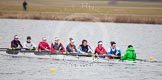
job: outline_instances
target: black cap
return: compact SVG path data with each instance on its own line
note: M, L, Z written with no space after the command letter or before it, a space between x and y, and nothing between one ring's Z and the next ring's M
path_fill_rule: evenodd
M31 39L31 37L29 36L27 36L27 39Z
M114 44L117 44L113 41L110 42L111 46Z
M69 38L70 41L75 39L73 39L73 38Z
M132 45L128 45L128 48L133 47Z
M102 41L98 41L98 45L100 43L102 43Z

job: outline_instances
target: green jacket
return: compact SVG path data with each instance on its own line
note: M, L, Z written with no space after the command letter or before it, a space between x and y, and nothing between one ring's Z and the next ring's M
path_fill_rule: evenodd
M121 61L122 60L135 61L136 59L136 53L133 47L127 49L125 54L123 54L125 55L121 57Z

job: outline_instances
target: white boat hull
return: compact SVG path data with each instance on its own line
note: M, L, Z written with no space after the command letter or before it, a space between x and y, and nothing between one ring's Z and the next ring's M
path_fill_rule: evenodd
M4 52L0 52L0 55L11 56L24 57L39 58L44 59L42 58L47 59L56 59L63 60L78 61L83 61L90 62L94 62L98 63L96 62L107 63L121 63L134 64L134 62L122 61L117 60L119 59L108 59L107 57L105 58L100 58L96 57L98 58L93 57L89 57L79 56L63 55L36 55L33 53L23 53L21 52L17 54L8 54Z

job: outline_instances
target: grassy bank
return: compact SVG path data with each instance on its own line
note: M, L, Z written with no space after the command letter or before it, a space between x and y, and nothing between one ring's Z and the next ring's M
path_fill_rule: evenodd
M112 22L131 23L138 23L157 24L162 24L162 3L158 2L151 3L149 2L122 2L118 2L114 5L109 4L109 2L107 1L89 1L83 0L85 1L77 0L69 0L68 2L65 0L29 0L28 3L29 4L28 11L24 12L23 10L22 12L22 8L21 4L23 2L20 0L16 0L12 1L8 0L0 0L0 18L23 19L36 19L41 20L39 19L52 20L61 20L80 21L91 21L96 22L94 21L105 22Z

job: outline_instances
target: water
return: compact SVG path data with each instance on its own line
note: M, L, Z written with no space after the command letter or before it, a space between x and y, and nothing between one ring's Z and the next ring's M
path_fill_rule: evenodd
M54 37L59 36L64 46L68 44L68 38L73 37L77 46L80 44L82 39L87 39L89 43L93 49L97 46L97 42L101 39L104 43L104 48L108 49L110 40L115 40L119 48L124 52L128 44L134 45L137 53L137 58L143 59L147 59L151 56L155 57L157 61L162 61L161 51L162 45L161 30L162 32L162 25L135 24L115 23L104 23L96 22L98 23L90 22L80 22L58 21L32 20L26 20L4 19L0 19L0 47L9 47L10 42L15 34L18 34L22 43L26 40L26 36L31 35L34 43L38 44L42 36L46 36L49 43L53 43ZM48 59L29 58L23 57L16 57L0 55L0 76L1 80L89 80L129 80L161 80L162 76L162 63L157 63L143 62L134 64L118 63L95 63L76 61L68 61ZM49 70L51 68L56 68L56 73L50 73Z

